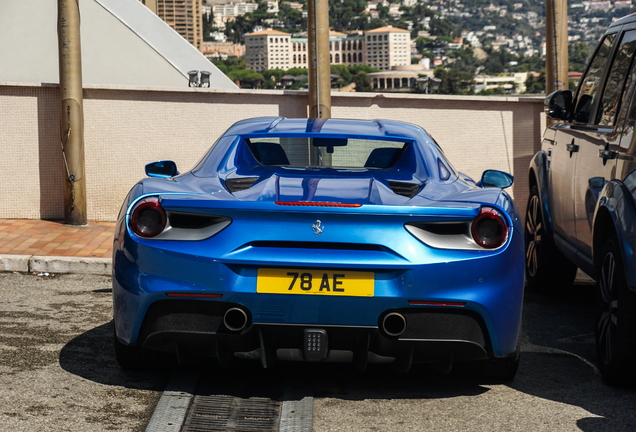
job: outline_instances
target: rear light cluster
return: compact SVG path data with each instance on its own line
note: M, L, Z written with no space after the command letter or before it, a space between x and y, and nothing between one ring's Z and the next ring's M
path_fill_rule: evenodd
M487 249L492 249L497 248L504 244L508 238L509 228L506 223L503 215L496 209L488 207L482 207L480 213L473 221L471 227L471 234L475 242L480 246Z
M139 202L134 209L130 219L130 227L133 232L139 236L147 238L155 236L161 233L164 229L166 225L166 214L158 199L159 198L147 198Z

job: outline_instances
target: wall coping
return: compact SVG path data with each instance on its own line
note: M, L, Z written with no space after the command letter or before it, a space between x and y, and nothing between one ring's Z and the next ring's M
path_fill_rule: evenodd
M396 99L445 100L475 102L482 102L539 103L543 104L545 97L540 95L494 96L478 96L429 94L368 92L360 93L331 91L331 98L373 99L377 98ZM83 89L88 90L110 90L152 92L187 93L202 93L248 95L273 95L306 96L308 92L301 90L261 90L239 89L196 88L186 87L182 88L176 87L154 87L113 85L106 85L84 84ZM59 87L58 83L33 83L0 81L0 87Z

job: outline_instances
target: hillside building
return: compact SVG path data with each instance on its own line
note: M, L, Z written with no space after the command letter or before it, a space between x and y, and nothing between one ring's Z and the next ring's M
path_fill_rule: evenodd
M203 35L202 34L202 4L201 0L139 0L147 7L171 27L185 39L193 45L200 51L202 50Z
M406 30L388 26L368 31L362 34L350 35L331 31L329 37L330 63L351 66L366 64L384 71L388 71L394 66L403 66L410 65L410 33ZM276 69L304 68L308 67L308 37L292 37L289 33L269 29L245 35L245 42L246 51L245 58L247 68L257 71Z

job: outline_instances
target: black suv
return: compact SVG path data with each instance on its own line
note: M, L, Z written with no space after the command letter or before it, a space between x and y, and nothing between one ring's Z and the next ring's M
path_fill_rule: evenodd
M605 380L612 385L636 384L636 228L636 130L636 13L614 22L605 33L575 91L561 90L546 96L545 113L554 122L545 131L541 150L532 159L529 170L530 194L525 221L526 277L530 287L544 291L558 289L572 284L578 267L597 281L596 318L596 342L599 368Z

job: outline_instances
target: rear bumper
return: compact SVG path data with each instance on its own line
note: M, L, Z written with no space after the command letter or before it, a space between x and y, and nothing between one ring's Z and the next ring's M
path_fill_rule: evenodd
M146 314L139 333L138 344L146 348L159 351L174 352L183 355L187 353L222 358L230 356L251 359L273 358L302 361L308 360L303 350L305 329L323 329L327 336L328 350L322 360L338 362L395 362L418 363L452 361L472 361L494 357L485 324L480 316L470 311L449 311L418 309L390 309L380 316L378 326L319 326L266 323L254 323L248 310L243 305L214 301L182 300L163 300L154 303ZM386 313L398 313L405 317L406 327L399 336L390 336L383 329L382 322ZM224 323L224 313L233 308L242 308L246 313L246 326L240 330L231 331Z
M396 247L367 250L286 249L272 252L269 248L248 247L223 255L216 255L216 242L223 242L223 233L203 242L148 242L144 244L134 241L124 229L113 259L113 301L117 336L122 343L129 345L144 345L157 349L173 350L181 340L215 355L216 345L231 352L249 352L260 347L256 342L262 337L277 340L292 327L301 333L307 328L327 329L330 342L342 339L342 349L355 351L359 331L370 336L370 351L380 355L414 349L424 358L448 346L462 346L451 350L460 355L463 348L474 358L485 355L499 358L515 353L521 318L524 276L523 238L516 230L512 231L507 246L495 251L432 250L418 241L401 228L401 232L384 236ZM261 267L331 269L347 271L374 271L374 297L256 293L257 270ZM186 316L187 327L183 330L178 314L167 318L148 318L170 313L157 314L155 305L168 301L168 294L216 294L221 298L204 300L179 300L189 305L182 313L186 315L202 315L201 322ZM226 334L221 327L223 312L233 306L242 307L249 316L250 325L244 329L245 335ZM393 310L401 310L408 320L407 329L399 338L389 338L379 330L381 317ZM417 305L412 302L458 302L463 306L443 306ZM469 336L463 333L466 326L480 329ZM200 314L195 304L214 309ZM468 316L479 325L463 323ZM274 341L273 350L285 349ZM162 328L151 332L147 329L153 325ZM172 322L175 327L162 326ZM285 342L292 349L296 345ZM291 335L283 340L294 340Z

